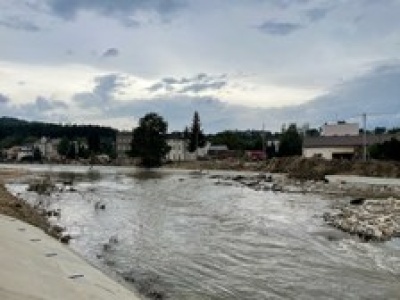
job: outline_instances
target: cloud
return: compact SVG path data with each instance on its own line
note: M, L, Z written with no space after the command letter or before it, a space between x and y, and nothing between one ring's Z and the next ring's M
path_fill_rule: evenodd
M400 64L392 63L376 67L363 75L337 86L330 92L304 104L279 108L253 108L242 105L235 105L224 102L215 97L207 96L193 96L182 94L139 99L128 101L116 101L110 98L107 106L100 106L101 110L100 114L105 118L133 118L138 119L148 112L153 111L158 113L166 118L170 125L170 130L180 130L186 126L195 110L199 111L202 121L207 132L214 132L229 129L240 129L259 128L263 122L268 130L278 130L283 123L308 123L317 127L327 122L339 120L360 121L360 115L365 112L368 114L368 126L399 126L400 120L400 102L398 98L400 91ZM91 103L92 107L99 106L95 103Z
M331 8L313 8L306 11L306 15L309 19L312 22L316 22L321 20L325 18L331 10Z
M90 107L100 105L104 105L108 103L114 99L114 94L119 87L126 86L122 82L123 76L119 74L109 74L107 75L99 76L94 79L96 84L91 92L78 93L73 97L74 101L78 102L80 106L86 107Z
M39 120L48 121L59 122L68 118L68 113L67 111L69 107L65 102L46 98L39 95L33 102L31 102L19 105L14 105L10 100L6 101L2 107L1 112L2 116L11 116L35 121ZM2 102L0 96L0 105Z
M283 22L267 21L257 27L259 30L264 33L272 35L280 35L282 36L290 34L302 28L302 25L298 23Z
M7 104L10 100L8 97L0 93L0 104Z
M0 26L15 30L21 30L31 32L37 32L41 30L41 28L32 22L28 20L23 20L20 18L15 16L13 17L8 17L1 20L0 21Z
M174 84L181 83L181 80L176 79L172 77L166 77L168 78L163 78L162 81L163 82L167 84Z
M42 111L48 111L52 110L59 109L59 108L64 109L68 108L68 106L65 102L54 100L50 100L40 96L38 97L37 97L34 104L33 105L37 110Z
M129 124L151 111L157 112L168 120L170 130L181 130L188 125L195 109L199 112L205 131L210 133L228 129L258 129L264 122L268 130L278 130L283 123L295 123L299 124L308 123L317 127L324 123L338 120L359 121L362 113L368 113L368 126L400 126L400 102L397 97L400 93L400 63L392 62L375 67L365 74L337 86L329 92L304 104L279 108L254 108L243 105L236 105L225 102L216 97L187 94L178 94L150 96L121 101L115 99L114 95L122 87L126 86L125 79L121 74L110 74L96 77L94 86L91 92L77 94L74 98L79 107L76 111L71 110L71 105L39 96L34 102L17 106L8 101L6 96L0 96L0 103L3 103L1 111L2 114L34 120L81 122L89 123L112 124L112 120L118 120L119 124ZM177 85L180 89L186 85ZM198 78L197 74L190 79Z
M110 48L106 50L102 55L102 57L106 58L113 57L117 57L119 54L119 50L116 48Z
M147 88L147 90L151 92L155 92L160 90L164 88L165 88L164 84L160 82L159 82L157 83L156 83Z
M197 93L209 90L218 90L222 88L227 85L227 81L221 79L227 78L226 74L221 75L217 76L209 75L205 73L201 73L189 78L185 77L179 78L170 77L166 77L147 88L148 91L152 92L163 91L161 90L170 91L174 91L178 93L186 93L188 92Z
M92 11L105 16L121 19L125 21L130 20L125 17L130 16L139 11L148 11L155 12L160 15L167 15L183 7L183 3L182 0L94 0L47 0L48 5L54 14L67 20L74 19L81 10ZM133 23L129 23L124 25L131 25L132 27Z
M192 92L197 93L208 90L218 90L222 88L227 85L227 82L221 81L217 81L219 82L205 83L196 83L186 86L180 90L180 93Z

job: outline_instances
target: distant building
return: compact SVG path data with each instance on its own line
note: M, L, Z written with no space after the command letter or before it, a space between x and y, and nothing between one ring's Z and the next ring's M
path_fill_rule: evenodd
M305 137L303 143L303 156L307 158L318 157L330 160L335 159L353 159L362 157L364 143L363 136L359 134L359 128L357 124L344 124L340 123L335 125L324 125L321 136L317 137ZM397 136L386 134L384 135L367 135L366 142L367 146L387 141Z
M17 146L14 146L10 148L6 150L5 149L6 159L9 160L16 160L18 155L18 153L21 147Z
M117 161L122 164L127 163L130 159L128 153L132 150L131 147L133 136L133 132L131 131L121 131L117 133L116 138L116 147Z
M207 156L209 145L208 141L204 147L199 147L195 152L189 152L187 148L188 148L189 140L184 138L183 134L178 132L168 134L167 139L167 144L171 147L170 151L166 154L166 160L171 161L191 161L202 158Z
M231 156L231 152L228 148L227 145L210 145L208 149L208 156L212 158L225 158Z
M21 146L23 147L19 147L19 148L16 159L17 161L32 160L34 157L34 148L31 146Z
M359 135L359 125L356 123L351 123L339 122L336 124L326 124L322 126L322 129L321 136L354 136Z
M166 154L166 159L170 161L183 161L187 160L187 154L188 152L186 148L187 148L187 140L177 137L171 137L167 138L167 143L170 148L170 151Z
M58 153L58 146L61 140L59 139L51 139L44 137L41 138L41 139L34 143L34 148L38 148L40 152L43 159L50 161L55 160L58 160L60 157Z

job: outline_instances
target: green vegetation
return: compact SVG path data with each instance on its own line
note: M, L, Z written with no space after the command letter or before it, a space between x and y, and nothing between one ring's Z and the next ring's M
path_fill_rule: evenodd
M190 152L194 152L198 148L204 147L206 143L206 138L201 128L200 118L198 113L196 110L193 117L192 125L190 131L186 128L185 131L184 136L189 139L188 150Z
M49 138L63 138L70 142L74 141L78 141L83 139L87 141L89 147L89 151L94 154L105 153L111 156L115 156L113 143L114 143L117 130L112 128L92 125L66 125L37 122L29 122L13 118L3 117L0 120L0 149L9 148L16 145L31 144L41 137L45 136ZM62 155L66 155L66 150L64 150ZM87 152L86 154L81 156L88 156Z
M396 139L393 138L389 141L387 141L383 143L379 144L372 145L369 149L370 156L375 159L392 160L400 161L400 141Z
M139 120L139 126L133 131L132 152L130 153L132 157L140 158L140 165L144 167L157 167L161 165L163 159L170 149L166 142L167 122L162 117L155 113L149 113Z
M268 131L264 133L260 130L253 130L241 131L237 130L233 131L231 130L227 130L216 134L207 136L213 145L225 145L231 150L237 150L242 152L246 150L259 150L263 149L262 144L262 135L265 134L265 141L274 141L278 140L279 134L277 133L272 133Z
M298 133L297 127L295 124L291 124L288 129L283 132L280 138L279 151L279 156L283 157L288 156L292 156L301 155L302 153L302 137L299 132Z

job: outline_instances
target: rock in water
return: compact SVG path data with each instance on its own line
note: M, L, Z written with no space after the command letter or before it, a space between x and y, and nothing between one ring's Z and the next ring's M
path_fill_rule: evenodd
M355 205L362 205L364 204L366 199L364 198L356 198L352 200L350 200L350 204Z

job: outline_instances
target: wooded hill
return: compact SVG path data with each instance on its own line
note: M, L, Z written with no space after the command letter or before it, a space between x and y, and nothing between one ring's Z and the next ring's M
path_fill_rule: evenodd
M7 148L15 145L19 145L25 143L30 143L44 136L50 138L66 138L70 140L73 140L81 138L86 138L90 147L91 142L107 142L111 143L115 141L116 134L117 130L110 127L106 127L94 125L59 124L39 122L31 122L14 118L6 117L0 117L0 148Z

